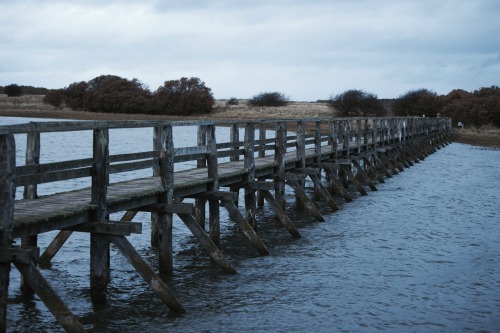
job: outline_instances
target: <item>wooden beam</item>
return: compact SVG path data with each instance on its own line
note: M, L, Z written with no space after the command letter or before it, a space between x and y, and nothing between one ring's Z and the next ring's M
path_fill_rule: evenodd
M233 201L222 201L220 205L226 208L229 213L230 217L236 221L242 230L245 235L250 241L255 249L262 255L267 255L270 253L266 246L262 242L252 227L242 215Z
M192 215L186 214L177 214L185 224L202 245L210 256L224 271L232 274L236 274L238 272L236 270L226 258L222 252L196 221Z
M160 213L164 214L168 213L172 213L179 214L177 213L189 214L193 214L194 210L193 204L181 203L175 203L169 204L157 203L153 204L134 208L135 211L150 212Z
M138 234L142 234L142 223L126 222L115 222L107 221L105 222L88 222L77 225L62 230L69 231L87 232L99 234L128 236L133 233Z
M32 262L36 263L38 259L39 255L39 247L9 247L7 248L0 248L0 263L5 264L16 263L25 264L29 264Z
M40 257L39 260L39 265L43 267L50 267L50 262L57 253L62 247L72 234L72 231L60 231L47 247Z
M132 265L145 281L169 308L171 311L179 313L185 313L185 310L168 287L152 270L149 266L140 256L135 249L124 236L108 235L107 237L119 250Z
M326 201L333 211L335 211L339 210L339 208L335 201L331 196L330 194L325 188L322 184L320 179L318 175L312 174L313 175L309 175L309 176L315 185L318 190L318 194Z
M55 292L48 282L42 275L38 269L33 263L26 264L15 262L14 263L16 267L46 306L65 330L69 332L87 332L83 326Z
M264 198L275 212L277 214L278 218L285 227L294 238L300 238L301 236L299 231L298 230L289 218L285 213L278 202L276 201L269 191L265 190L261 190L262 195L263 193Z
M325 168L325 170L329 176L330 178L330 183L333 187L336 193L340 194L344 199L347 202L351 202L353 198L349 195L347 191L342 185L335 174L332 168Z
M302 204L313 216L317 221L324 222L325 220L312 200L307 196L299 182L295 180L287 180L286 183L287 184L293 188L296 195L297 200L300 200Z
M352 162L356 169L358 173L361 177L366 183L370 188L373 191L377 191L377 189L376 187L363 169L357 160L353 160Z

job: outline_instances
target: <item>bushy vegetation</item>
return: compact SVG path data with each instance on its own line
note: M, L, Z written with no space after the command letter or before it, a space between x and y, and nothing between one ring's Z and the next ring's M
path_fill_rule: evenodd
M247 103L251 106L269 106L276 107L285 106L289 104L289 98L283 94L279 92L265 92L258 94L251 98Z
M5 94L9 97L14 97L21 96L23 93L22 87L16 84L10 84L12 85L5 86L3 89L4 94Z
M353 116L384 116L387 111L377 97L377 95L359 90L348 90L344 92L331 97L327 102L329 107L338 111L338 115L342 117Z
M443 106L442 101L435 92L425 89L419 89L417 90L412 90L398 97L394 102L392 106L393 113L397 116L430 116L435 117L439 113L440 113Z
M163 86L159 87L155 92L153 96L153 109L155 114L183 115L202 114L211 112L215 101L210 88L206 87L204 82L197 78L182 78L179 80L174 80L166 81Z
M239 105L239 100L236 98L232 97L226 101L226 105L228 106L235 105Z
M103 75L88 81L75 82L63 89L53 90L46 94L43 102L56 106L64 104L74 110L84 110L93 112L116 113L160 114L173 115L188 115L212 112L214 101L211 91L199 78L184 78L167 81L153 93L137 79L130 80L112 75Z

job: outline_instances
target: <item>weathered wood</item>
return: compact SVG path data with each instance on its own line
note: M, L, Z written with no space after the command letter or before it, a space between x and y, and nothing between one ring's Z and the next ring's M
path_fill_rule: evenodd
M231 201L221 201L221 206L226 208L231 218L235 220L238 224L247 238L249 239L255 249L262 255L268 255L270 252L262 242L252 227L243 216L239 211L236 205Z
M171 311L179 313L185 313L185 310L165 283L158 277L144 260L140 256L135 249L124 236L109 235L108 238L119 250L138 272L144 280L168 307Z
M153 204L139 207L134 210L146 212L167 213L171 213L180 214L178 213L187 214L194 214L194 208L192 204L178 203L167 204L161 203L156 203L158 204Z
M367 193L365 189L362 186L357 179L353 174L350 168L345 168L344 170L351 181L355 186L361 195L367 195Z
M260 123L259 126L259 138L260 139L255 142L258 143L258 158L262 158L266 156L266 153L265 144L267 140L266 137L266 124L264 123ZM264 203L264 199L260 192L258 190L257 195L257 204L259 207L263 207ZM262 180L264 179L260 179L258 180Z
M173 155L174 150L173 131L172 126L166 126L161 129L162 134L161 135L162 140L159 146L160 177L163 190L163 194L159 198L160 203L164 204L169 206L173 204L174 180L174 166ZM166 213L158 213L159 247L158 260L159 270L160 274L171 274L173 270L173 251L172 247L173 241L172 237L173 223L173 214L168 212Z
M102 223L105 222L107 211L107 195L108 175L107 171L109 152L109 133L107 129L95 129L93 137L93 157L92 176L91 203L96 207L91 214L91 220ZM104 303L106 299L106 294L109 277L110 256L109 243L104 235L91 233L90 238L90 294L92 302L99 304Z
M207 191L193 196L191 197L197 198L201 198L207 200L213 200L220 201L220 200L236 202L238 198L238 193L236 192L225 192L221 191L213 192L209 192Z
M279 204L274 198L270 192L266 190L261 190L262 193L265 199L276 214L278 218L288 231L292 237L297 238L301 237L300 233L296 227L289 218Z
M352 162L356 169L358 173L364 181L370 188L373 191L377 191L377 189L376 187L363 169L357 160L352 160Z
M128 236L133 233L138 234L142 233L142 223L124 222L87 222L71 227L67 229L71 231L86 232L101 234Z
M315 125L315 132L314 143L315 147L314 148L315 156L314 160L317 165L319 166L321 162L322 159L321 154L321 122L316 120ZM313 195L315 200L319 200L322 195L321 190L318 186L317 184L321 184L321 182L316 183L315 181L314 184ZM317 175L318 178L321 179L321 169L319 169L320 171Z
M219 191L219 180L217 146L215 130L215 126L211 125L207 125L207 145L208 149L207 156L207 161L208 177L212 179L212 182L208 184L208 191L214 192ZM211 240L218 246L220 242L220 219L219 202L216 200L209 200L209 231Z
M14 135L9 134L5 135L0 135L0 166L0 250L4 248L10 248L12 244L11 230L14 213L15 187L15 144ZM0 332L6 332L7 328L7 307L10 267L10 263L0 263Z
M205 225L206 219L205 220L206 210L206 204L207 200L202 198L195 198L194 214L195 218L202 228L205 229ZM197 146L206 146L207 142L207 130L206 126L200 125L197 130ZM197 168L206 168L206 157L197 160ZM208 153L208 147L207 150Z
M178 215L192 233L198 240L205 249L211 258L226 272L233 274L237 273L237 271L225 257L221 250L218 247L212 240L205 232L195 220L192 215L184 214L180 214Z
M297 199L301 201L303 207L307 208L307 209L313 216L317 221L324 222L325 220L314 203L306 194L302 186L299 182L300 181L292 180L287 180L286 183L287 184L292 187L295 193Z
M306 164L305 155L305 125L303 121L298 121L296 127L297 138L296 141L296 157L297 159L295 167L301 169L305 168ZM299 179L295 182L290 182L297 187L295 190L295 207L299 210L303 210L306 204L305 200L300 196L305 190L305 177ZM297 176L301 177L306 175L286 174L277 175L281 177L286 181L288 176L296 177Z
M61 325L69 332L86 332L83 326L64 303L56 293L37 268L33 263L27 264L15 263L16 267L24 277L29 284Z
M313 182L318 192L319 197L320 196L326 201L333 211L335 211L339 210L339 208L335 201L331 196L329 192L325 189L321 182L321 180L318 175L314 174L309 175L309 176Z
M274 161L276 165L275 173L280 174L286 173L285 172L286 136L287 131L285 122L279 122L276 124L275 147ZM275 191L276 201L280 208L284 211L285 203L285 185L284 181L279 179L275 179Z
M254 154L255 128L252 123L248 123L245 128L245 144L244 167L247 172L246 181L249 185L255 182L255 161ZM245 217L248 222L253 228L257 228L257 221L255 220L256 212L256 203L255 189L249 186L246 186L244 191L245 191L244 197L245 205Z
M25 165L31 165L36 166L40 164L40 133L35 132L33 133L28 133L27 136ZM28 200L34 200L38 198L37 191L37 184L32 185L26 185L24 188L23 199ZM21 238L21 246L28 247L37 247L38 238L37 234L32 236L24 237ZM24 295L29 297L33 295L34 291L26 282L23 276L21 276L20 287Z
M40 266L45 267L50 266L50 263L53 258L62 247L72 234L72 231L60 231L47 247L40 257L39 262Z
M325 170L329 176L330 184L334 189L334 191L342 196L346 202L351 202L353 198L349 195L347 191L342 185L335 174L333 169L331 168L325 168Z

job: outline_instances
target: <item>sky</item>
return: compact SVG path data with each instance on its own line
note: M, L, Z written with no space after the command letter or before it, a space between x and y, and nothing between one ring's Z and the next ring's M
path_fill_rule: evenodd
M0 0L0 86L15 84L51 88L63 88L74 82L87 81L106 73L129 79L137 78L153 92L166 81L198 76L211 90L215 98L250 98L262 92L281 92L294 101L313 101L329 98L350 89L364 90L381 98L395 98L411 90L424 88L444 95L455 89L473 90L500 84L500 0L231 0L87 0Z

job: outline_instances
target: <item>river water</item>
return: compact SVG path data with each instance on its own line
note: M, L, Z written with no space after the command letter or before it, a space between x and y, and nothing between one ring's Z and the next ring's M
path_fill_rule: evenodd
M430 156L424 161L377 186L379 190L362 197L351 191L356 200L344 204L339 198L340 212L330 213L327 204L319 203L326 222L315 222L309 214L294 210L293 193L287 192L287 212L302 234L300 240L292 239L267 206L258 211L259 235L272 254L267 257L258 256L236 225L225 214L221 215L222 249L238 271L236 275L223 274L212 262L178 219L174 219L174 274L167 282L187 311L183 316L170 313L116 249L112 248L112 268L107 305L94 308L89 299L89 274L88 235L74 234L53 261L51 268L41 270L65 302L90 332L375 332L500 332L500 151L453 143ZM59 332L63 331L39 299L23 299L19 291L19 275L13 267L9 293L8 326L10 332ZM149 215L140 213L135 221L143 222L143 234L128 237L140 253L156 271L156 251L149 246ZM49 233L40 236L39 243L43 249L55 234ZM313 184L307 183L309 193Z

